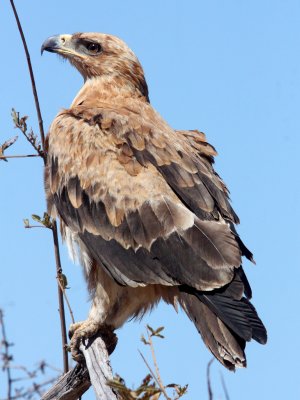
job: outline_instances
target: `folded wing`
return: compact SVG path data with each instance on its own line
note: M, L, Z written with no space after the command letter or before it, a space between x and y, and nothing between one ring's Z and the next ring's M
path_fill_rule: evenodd
M105 108L90 109L79 106L61 113L52 124L49 137L50 149L46 178L49 206L53 204L64 223L75 231L94 257L118 283L131 286L150 284L179 285L188 285L199 290L211 290L222 286L232 280L235 268L240 267L242 251L236 236L229 223L239 222L229 203L225 185L214 171L212 165L214 149L206 143L203 135L194 131L175 132L148 106L144 116L126 108L116 111Z

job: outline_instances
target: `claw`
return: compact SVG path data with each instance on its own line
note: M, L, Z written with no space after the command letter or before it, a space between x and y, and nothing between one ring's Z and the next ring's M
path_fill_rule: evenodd
M86 321L79 321L81 322L77 322L70 325L68 335L70 340L72 338L76 330L80 328L80 326Z
M111 354L114 350L116 346L117 342L117 337L112 328L106 325L102 325L92 320L88 320L76 323L71 325L69 329L69 336L71 340L70 342L70 346L72 357L75 361L79 362L83 362L83 356L79 348L81 343L83 339L88 339L95 335L99 332L101 332L101 336L105 343L106 344L108 353Z

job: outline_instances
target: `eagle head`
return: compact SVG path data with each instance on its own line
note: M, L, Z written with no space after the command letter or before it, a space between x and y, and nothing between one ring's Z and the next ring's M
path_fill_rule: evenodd
M115 36L101 33L76 33L74 34L64 34L52 36L45 40L41 48L41 54L45 51L56 53L69 60L72 65L79 71L85 80L97 77L107 76L117 81L119 78L127 83L129 82L135 86L148 101L148 89L141 64L132 50L127 46L125 42Z

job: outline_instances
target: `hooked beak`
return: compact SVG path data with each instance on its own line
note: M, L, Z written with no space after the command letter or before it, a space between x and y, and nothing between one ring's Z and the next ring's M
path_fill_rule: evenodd
M45 40L41 48L41 55L42 55L44 51L55 52L57 52L61 47L60 35L54 35L56 36L52 36Z
M77 55L73 48L72 47L71 38L72 40L72 35L66 34L62 34L64 35L58 35L52 36L45 40L41 48L41 56L45 50L46 51L59 54L65 56Z

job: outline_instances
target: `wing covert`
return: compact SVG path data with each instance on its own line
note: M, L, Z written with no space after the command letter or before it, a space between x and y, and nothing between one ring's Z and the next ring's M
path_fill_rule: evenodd
M52 124L49 137L51 143L46 176L46 186L49 204L54 204L61 219L74 232L90 251L91 257L98 261L117 282L124 285L135 286L149 284L177 285L186 284L201 290L209 290L222 286L233 278L233 269L241 265L241 251L235 236L223 217L238 222L229 203L225 186L212 169L213 148L207 144L199 133L199 143L194 140L194 145L190 142L193 131L175 132L151 111L144 120L136 113L123 109L117 111L101 108L93 110L78 107L74 109L63 111Z

